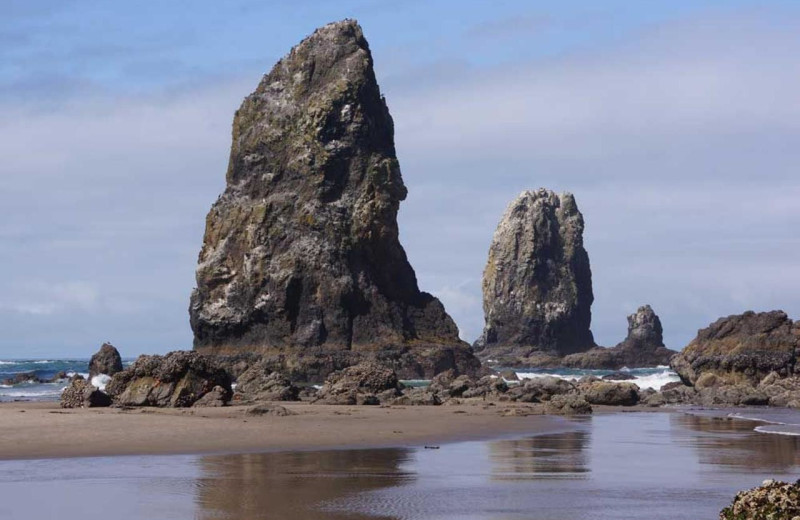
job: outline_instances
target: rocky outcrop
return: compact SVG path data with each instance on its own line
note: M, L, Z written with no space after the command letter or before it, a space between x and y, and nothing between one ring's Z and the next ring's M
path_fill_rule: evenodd
M663 331L660 319L649 305L639 307L636 313L628 316L628 332L624 341L611 348L598 347L583 353L572 354L564 357L561 364L566 367L588 369L608 369L617 370L624 367L635 368L669 365L670 360L677 352L666 348L663 342Z
M400 396L402 387L394 371L380 364L373 362L365 362L331 374L326 382L319 391L316 402L323 404L352 405L359 404L376 405Z
M594 405L625 406L632 406L638 403L640 399L639 390L638 386L632 383L615 383L604 381L590 383L586 385L581 385L580 390L587 402Z
M720 520L793 520L800 517L800 481L795 482L794 484L772 480L766 480L758 487L745 491L739 492L734 499L732 505L722 510L719 515Z
M494 234L483 276L483 300L486 323L482 337L474 344L481 358L495 360L500 364L549 364L548 358L585 351L595 346L590 327L593 297L589 259L583 244L584 221L573 196L568 193L559 195L545 189L525 191L509 205Z
M451 367L467 373L480 367L467 345L458 339L458 329L437 298L419 290L416 277L398 238L397 211L406 194L393 141L393 122L374 75L371 52L358 24L350 19L320 28L278 62L236 112L226 188L209 212L189 310L195 349L216 354L253 350L282 363L281 372L288 373L301 355L309 365L323 369L315 377L321 380L333 369L351 365L380 352L420 370L415 376L421 378ZM442 362L428 363L429 356Z
M70 383L62 392L60 399L60 406L63 408L78 408L107 407L112 404L111 398L106 394L98 389L82 378L75 378Z
M175 351L162 356L158 355L142 355L131 365L122 371L114 375L106 386L106 391L117 405L128 406L186 407L192 406L210 392L221 394L219 398L224 404L230 400L232 394L230 375L217 366L213 360L197 352Z
M299 401L299 388L293 384L290 379L277 372L272 371L267 363L259 362L252 366L237 379L235 400L240 401Z
M89 374L90 378L100 374L111 376L123 370L123 366L121 357L117 349L109 343L104 343L101 347L99 351L92 356L89 363Z
M695 339L679 354L672 358L671 366L686 384L694 385L703 374L714 375L720 385L746 384L754 386L773 371L781 377L795 376L796 351L800 342L800 324L794 324L783 311L777 311L757 313L749 311L743 314L721 318L706 328L699 331Z

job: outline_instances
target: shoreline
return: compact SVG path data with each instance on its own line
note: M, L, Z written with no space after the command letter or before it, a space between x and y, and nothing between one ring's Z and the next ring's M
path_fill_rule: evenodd
M0 404L0 460L15 460L150 455L197 455L264 452L393 448L562 432L574 429L576 424L568 417L544 415L540 406L499 403L493 406L478 402L444 406L342 406L287 402L276 403L295 413L288 416L246 416L247 405L216 408L141 408L129 410L117 408L61 409L56 402L9 402Z

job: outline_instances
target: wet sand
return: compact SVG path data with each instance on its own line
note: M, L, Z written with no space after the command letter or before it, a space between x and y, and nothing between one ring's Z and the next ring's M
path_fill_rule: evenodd
M296 415L281 417L269 416L249 417L244 406L194 409L164 409L146 408L123 410L114 408L63 410L55 403L19 403L0 403L0 460L125 455L200 454L347 448L403 447L452 441L478 440L512 435L545 433L563 430L568 421L559 417L543 416L537 406L473 403L450 406L428 407L361 407L314 405L303 403L280 403Z
M800 437L757 433L755 422L711 415L660 412L650 413L598 413L592 416L560 420L563 431L521 434L502 439L447 443L435 450L413 447L204 455L144 456L0 461L0 518L56 518L64 515L85 520L105 520L111 510L117 519L204 520L414 520L425 519L452 520L635 520L714 519L737 491L757 485L765 478L795 479L800 471ZM475 416L489 422L498 420L490 414ZM530 417L534 423L555 418ZM443 413L450 407L425 408ZM379 416L377 407L366 413Z

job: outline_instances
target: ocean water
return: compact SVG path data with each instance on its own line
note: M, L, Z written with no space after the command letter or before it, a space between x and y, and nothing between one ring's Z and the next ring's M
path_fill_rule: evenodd
M706 413L672 412L602 414L573 420L563 419L560 432L487 441L445 444L436 449L399 446L391 449L316 451L195 456L124 457L0 462L0 518L46 519L63 517L90 520L120 519L279 520L365 520L370 519L429 520L627 520L715 519L738 491L758 485L765 479L796 480L800 474L800 437L759 433L756 421Z
M78 373L88 378L88 359L28 359L26 360L0 360L0 383L5 380L10 379L21 373L32 373L40 380L49 381L61 372L67 373L68 377ZM15 401L57 401L61 393L68 383L67 378L52 382L39 383L32 381L28 381L12 385L0 384L0 402ZM103 387L108 377L95 377L92 382L96 386ZM130 364L132 360L123 360L124 367Z

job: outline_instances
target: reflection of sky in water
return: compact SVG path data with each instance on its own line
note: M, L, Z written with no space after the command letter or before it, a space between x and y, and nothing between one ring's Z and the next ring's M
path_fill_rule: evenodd
M371 518L418 519L634 519L714 518L739 490L756 485L765 478L795 479L800 467L800 438L756 433L757 423L712 416L675 413L618 413L575 419L570 430L526 438L442 445L439 450L391 449L201 456L103 458L0 462L0 518L53 518L66 516L88 520L108 519L111 510L115 519L212 520L243 519L300 519L365 520Z

